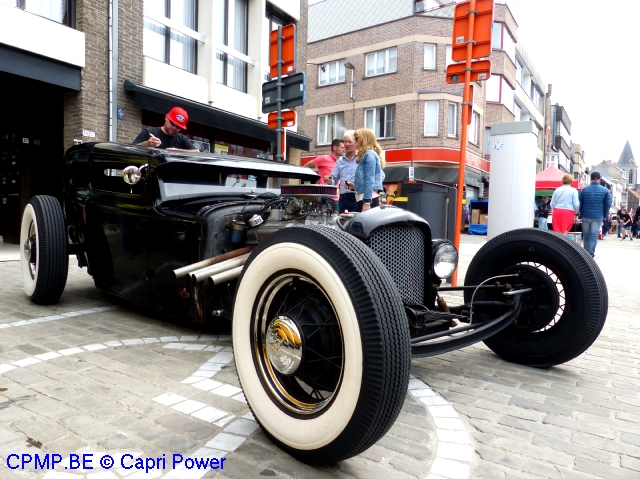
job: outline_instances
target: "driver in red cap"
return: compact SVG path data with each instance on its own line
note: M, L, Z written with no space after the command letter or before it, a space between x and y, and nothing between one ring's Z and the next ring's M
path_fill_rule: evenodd
M188 119L188 115L186 111L179 107L173 107L165 117L165 124L161 127L149 127L142 130L133 142L136 145L170 150L191 151L199 151L187 137L179 132L186 129Z

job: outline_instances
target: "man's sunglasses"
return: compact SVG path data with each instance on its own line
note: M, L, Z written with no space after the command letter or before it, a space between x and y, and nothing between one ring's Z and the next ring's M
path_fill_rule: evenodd
M179 126L169 119L168 121L174 128L181 129L183 128Z

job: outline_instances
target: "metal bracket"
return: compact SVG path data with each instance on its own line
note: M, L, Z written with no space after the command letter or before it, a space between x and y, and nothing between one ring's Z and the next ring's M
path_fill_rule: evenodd
M467 15L474 14L478 14L479 12L480 11L473 9L475 10L469 10L467 13Z
M467 105L473 107L473 103L471 102L463 102L465 101L461 102L463 106L464 105Z
M476 45L476 41L471 39L472 40L467 40L465 43L465 45L468 44Z
M473 72L476 70L473 68L466 68L462 71L464 72L469 71Z

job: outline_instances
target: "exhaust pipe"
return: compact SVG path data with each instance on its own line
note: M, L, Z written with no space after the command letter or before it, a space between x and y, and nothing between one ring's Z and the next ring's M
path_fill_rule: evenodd
M190 274L191 280L195 282L201 282L209 276L215 275L237 267L242 267L247 260L250 254L248 252L247 254L231 259L194 271Z
M244 265L242 265L211 276L209 278L209 284L215 285L235 279L240 276L243 269Z
M236 257L249 253L253 250L254 246L250 246L242 248L211 258L206 259L202 261L173 270L174 277L177 279L187 275L192 272L212 265L217 264Z

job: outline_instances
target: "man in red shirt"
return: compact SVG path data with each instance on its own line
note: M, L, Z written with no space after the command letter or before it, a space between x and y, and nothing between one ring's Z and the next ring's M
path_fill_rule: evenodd
M331 153L326 155L319 156L305 164L305 166L312 169L318 173L320 177L318 184L326 184L325 177L330 175L337 161L344 153L345 149L343 140L338 139L334 139L331 144ZM331 198L333 210L337 212L337 205L338 197Z

